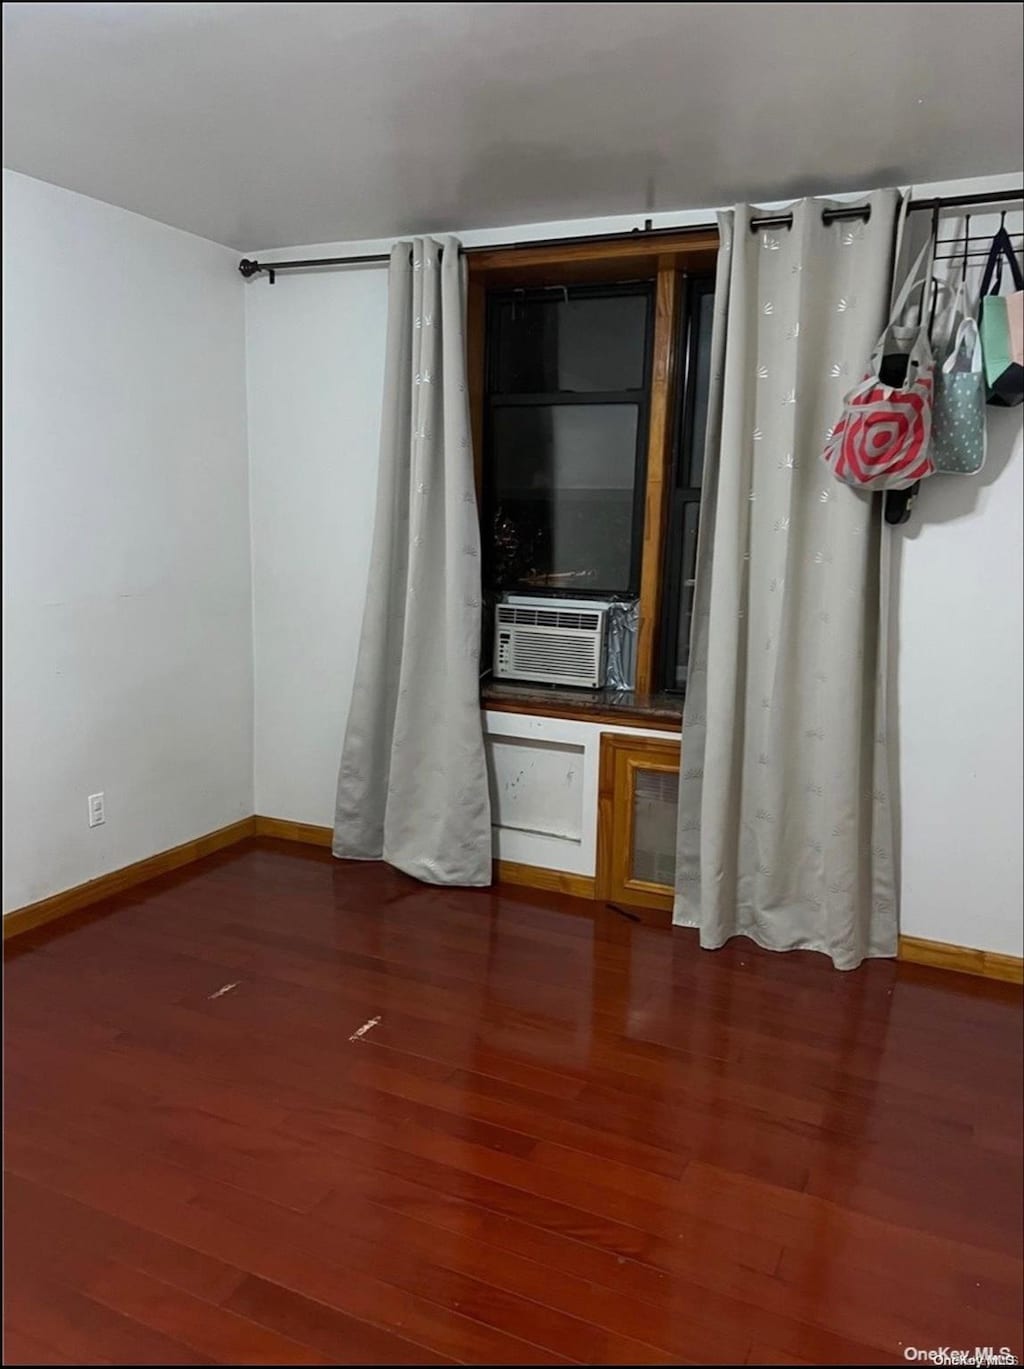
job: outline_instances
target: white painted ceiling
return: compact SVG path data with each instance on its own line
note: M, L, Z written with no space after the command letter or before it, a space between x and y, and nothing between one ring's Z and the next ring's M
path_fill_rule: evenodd
M1019 170L1022 163L1022 9L1019 3L647 4L12 3L4 6L5 165L241 249L699 206Z

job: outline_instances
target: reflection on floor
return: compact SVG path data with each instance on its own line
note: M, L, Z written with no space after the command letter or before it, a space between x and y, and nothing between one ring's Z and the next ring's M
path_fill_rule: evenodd
M7 962L6 1363L805 1363L904 1363L904 1348L1006 1346L1021 1356L1021 1009L1018 989L888 961L842 976L813 953L774 955L739 941L716 953L699 952L691 932L626 919L601 906L517 889L453 892L424 887L381 866L340 864L321 853L264 841L239 846L80 917L15 941Z

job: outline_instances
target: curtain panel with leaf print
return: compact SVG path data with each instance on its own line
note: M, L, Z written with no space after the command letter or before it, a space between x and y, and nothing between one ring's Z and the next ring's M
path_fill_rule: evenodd
M339 772L333 850L339 858L382 859L420 880L441 885L488 885L491 881L492 844L489 794L479 702L480 548L466 383L463 269L457 240L420 238L396 244L390 260L386 367L374 538L355 680Z
M806 948L826 953L841 970L856 967L864 957L895 955L897 936L885 689L888 590L880 500L836 481L820 458L826 435L842 410L843 395L857 383L887 316L897 191L872 193L869 220L822 222L823 200L795 204L792 225L752 232L749 205L722 215L705 471L689 676L684 712L674 922L699 928L702 947L715 948L737 934L775 950Z

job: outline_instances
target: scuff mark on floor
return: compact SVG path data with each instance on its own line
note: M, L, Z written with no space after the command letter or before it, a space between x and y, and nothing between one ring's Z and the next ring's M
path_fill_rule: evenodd
M640 923L643 919L636 914L614 903L607 903L607 907L621 916L629 920Z
M350 1042L357 1041L369 1032L373 1028L381 1022L381 1016L372 1018L355 1031L349 1038Z
M224 985L219 989L208 996L208 1000L214 1000L228 993L238 987L240 981L236 981Z

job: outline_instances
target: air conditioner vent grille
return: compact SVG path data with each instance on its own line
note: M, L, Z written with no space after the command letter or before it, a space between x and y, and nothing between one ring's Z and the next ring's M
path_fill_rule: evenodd
M549 674L578 676L592 673L596 668L597 649L600 644L595 640L578 640L564 638L551 634L542 634L520 629L516 634L513 645L513 670L528 673L534 671Z
M503 625L536 626L593 632L599 630L601 613L571 610L526 608L506 605L498 605L498 622Z

